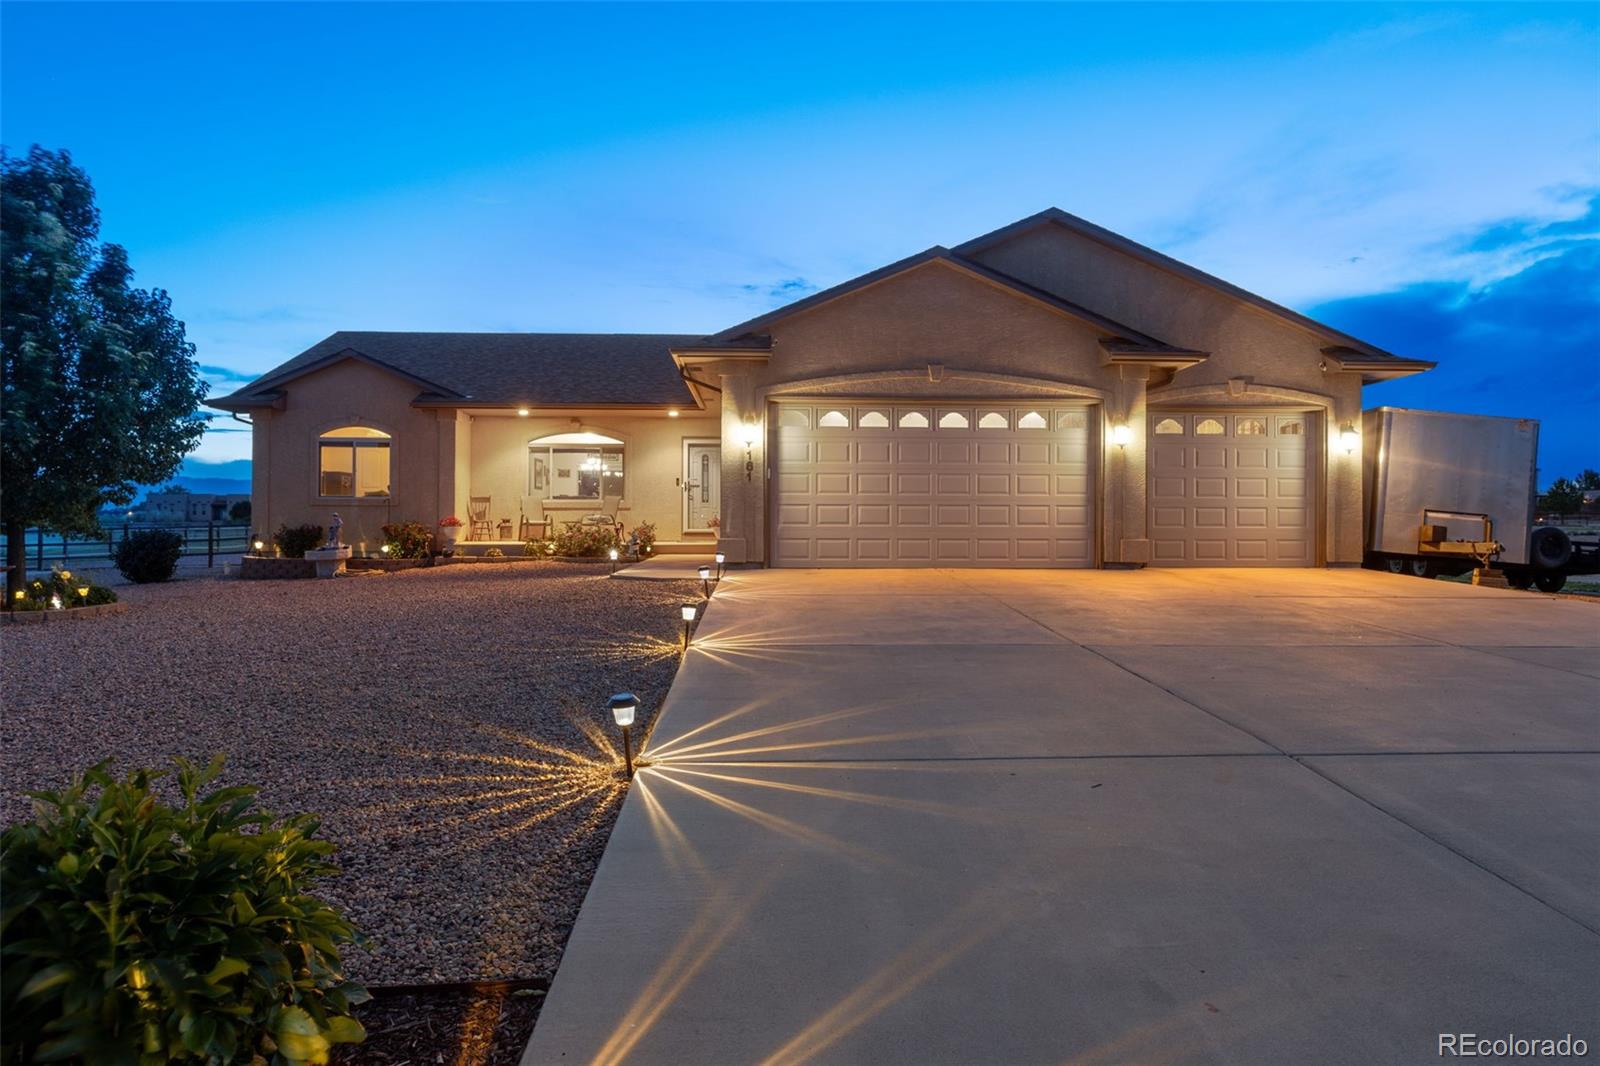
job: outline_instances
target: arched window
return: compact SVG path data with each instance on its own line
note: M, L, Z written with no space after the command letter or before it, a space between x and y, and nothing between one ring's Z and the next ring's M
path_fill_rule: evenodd
M817 425L821 428L848 428L850 424L850 418L843 410L831 409L822 414L819 418Z
M600 433L581 431L548 435L529 442L529 494L546 499L592 500L597 502L616 503L623 499L625 490L624 449L622 441Z
M906 429L928 429L930 424L927 413L919 410L906 410L899 415L898 424L899 428Z
M861 428L889 428L890 423L886 413L876 409L866 409L858 412L857 425Z
M1179 418L1165 417L1157 421L1154 428L1154 433L1158 435L1181 435L1184 431L1184 424Z
M1037 411L1028 411L1020 416L1017 421L1017 429L1048 429L1048 423L1045 417Z
M1009 420L1007 414L999 411L989 411L981 414L978 423L979 429L1009 429Z
M1226 431L1222 422L1214 418L1202 418L1197 420L1195 430L1195 435L1224 435Z
M940 429L965 429L970 428L970 420L966 414L958 411L942 411L937 422Z
M329 430L319 436L319 496L325 498L386 498L391 493L391 439L388 433L369 427L352 425Z

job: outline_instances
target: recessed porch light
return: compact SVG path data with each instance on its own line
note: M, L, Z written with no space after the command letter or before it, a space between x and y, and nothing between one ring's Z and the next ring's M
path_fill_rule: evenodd
M675 409L669 409L666 415L670 418L676 418L680 416L679 410Z
M516 412L519 417L527 417L531 414L531 410L526 407L518 407Z

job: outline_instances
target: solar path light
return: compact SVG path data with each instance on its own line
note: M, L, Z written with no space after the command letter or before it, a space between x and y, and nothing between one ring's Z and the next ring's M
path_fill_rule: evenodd
M621 729L627 776L631 779L634 774L633 758L631 748L631 728L634 724L639 701L633 693L619 693L611 697L607 705L615 723Z

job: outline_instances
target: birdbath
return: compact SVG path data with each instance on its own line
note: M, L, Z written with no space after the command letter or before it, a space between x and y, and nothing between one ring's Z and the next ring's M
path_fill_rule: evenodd
M328 540L322 548L306 550L305 558L314 563L317 578L330 578L344 571L346 561L352 557L352 547L342 543L341 533L343 522L336 511L330 520Z

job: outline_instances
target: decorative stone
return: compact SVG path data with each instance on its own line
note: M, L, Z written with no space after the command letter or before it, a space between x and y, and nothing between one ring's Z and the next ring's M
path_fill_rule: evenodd
M349 545L341 545L336 547L327 547L309 550L305 554L305 559L314 564L317 578L330 578L344 570L346 561L350 559L354 549Z

